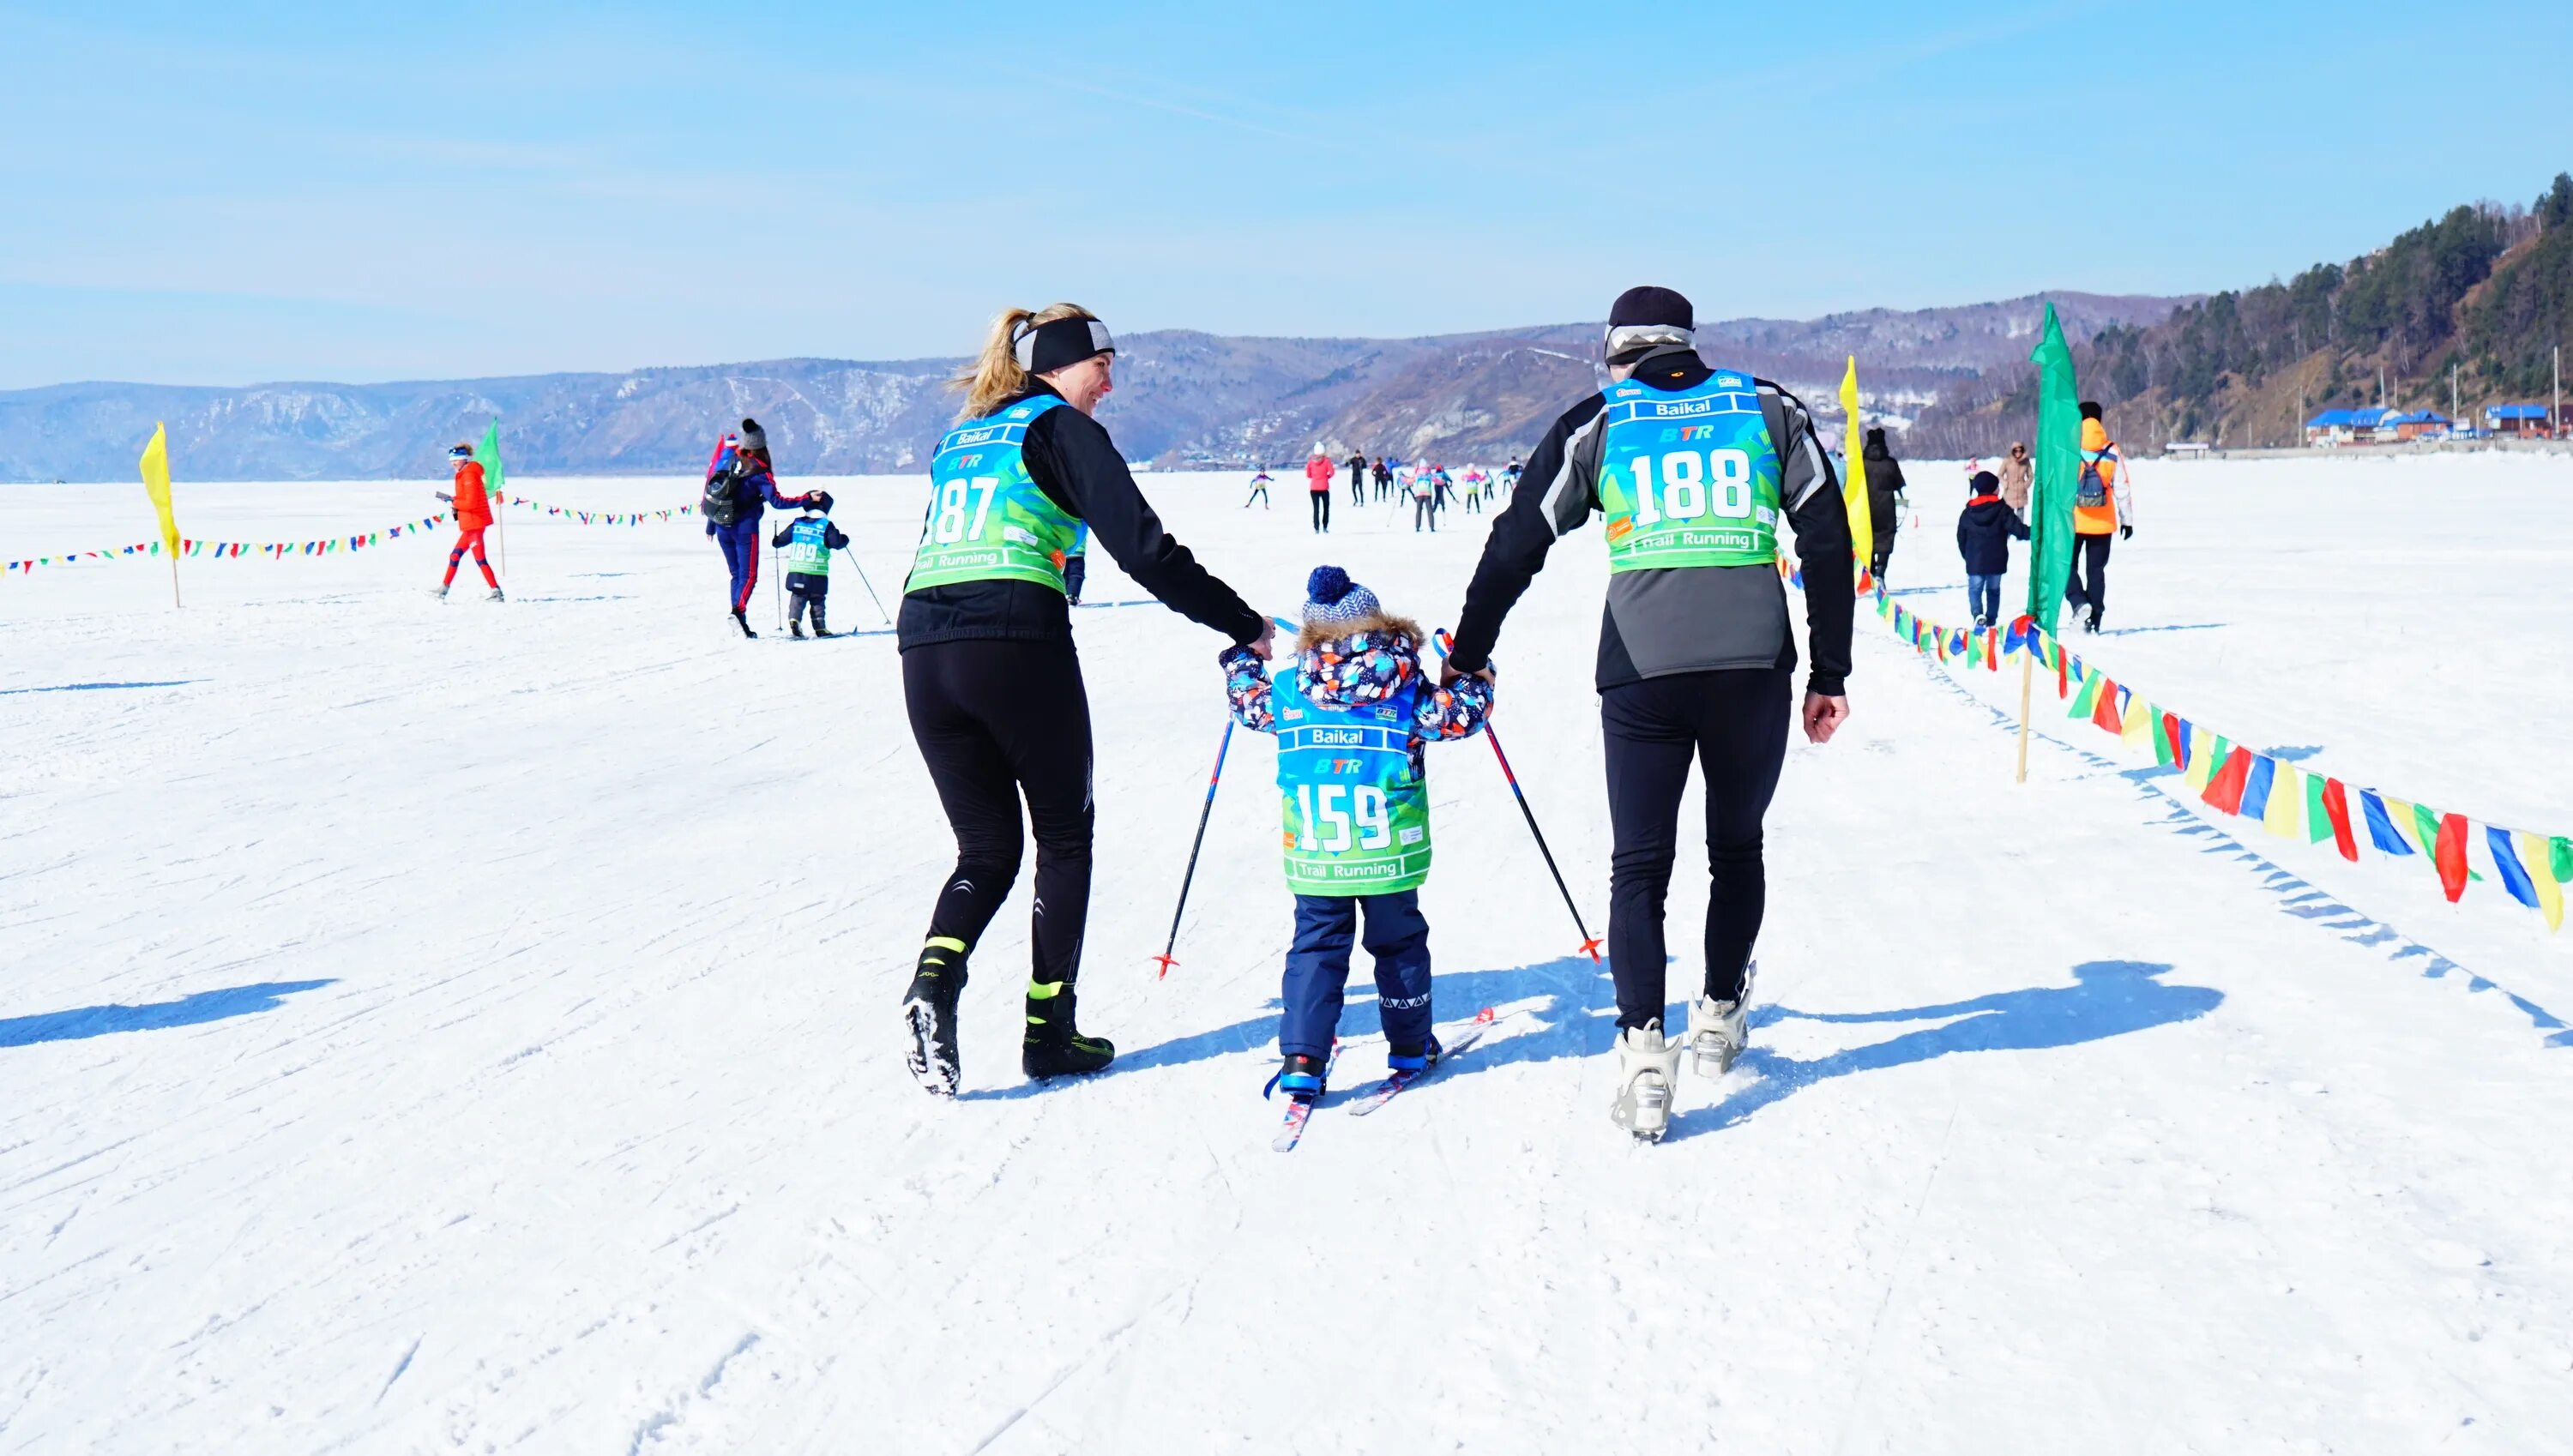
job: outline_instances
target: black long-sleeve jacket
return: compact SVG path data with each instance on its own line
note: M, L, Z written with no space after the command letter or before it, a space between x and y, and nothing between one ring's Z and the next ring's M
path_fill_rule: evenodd
M1645 569L1611 574L1603 616L1595 681L1599 689L1688 671L1796 665L1783 586L1772 566ZM1454 634L1451 662L1465 672L1485 666L1504 619L1542 565L1555 538L1576 529L1600 509L1596 475L1604 443L1604 396L1595 394L1561 414L1538 445L1507 508L1495 517ZM1850 526L1838 481L1802 403L1770 380L1755 380L1767 428L1782 462L1780 493L1803 572L1811 655L1810 690L1840 696L1850 669L1855 583ZM1632 380L1670 392L1693 388L1713 372L1691 348L1673 345L1647 356L1635 365Z
M1021 445L1030 477L1054 503L1088 524L1092 538L1141 586L1175 610L1241 644L1255 640L1268 622L1167 532L1105 428L1078 408L1049 408L1030 422ZM1064 593L1034 582L998 579L956 583L907 591L897 619L899 650L940 642L977 639L1071 641L1070 607ZM1055 391L1039 380L1027 391L995 407Z

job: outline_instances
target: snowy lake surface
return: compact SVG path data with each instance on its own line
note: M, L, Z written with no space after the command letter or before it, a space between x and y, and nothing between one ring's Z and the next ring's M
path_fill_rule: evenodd
M1035 1089L1016 1070L1027 880L979 949L963 1015L964 1098L933 1101L905 1077L895 1011L952 846L906 727L894 644L844 561L830 596L835 642L784 640L763 579L744 642L728 621L722 563L694 520L594 526L507 511L508 602L433 599L446 532L316 558L187 560L177 612L164 562L117 559L0 578L0 1452L902 1451L2543 1452L2573 1440L2573 948L2486 885L2452 908L2419 862L2355 864L2221 817L2042 694L2029 784L2011 781L2016 677L1926 665L1862 610L1847 731L1792 750L1772 817L1754 1049L1724 1084L1686 1080L1672 1138L1638 1149L1608 1123L1613 1011L1483 744L1431 749L1438 866L1426 890L1442 1026L1494 1009L1490 1039L1373 1117L1320 1113L1291 1155L1270 1151L1276 990L1291 920L1278 865L1270 740L1237 733L1172 975L1153 976L1224 718L1214 636L1141 597L1103 555L1076 623L1098 732L1099 838L1081 1020L1122 1048L1109 1076ZM2068 640L2159 703L2308 766L2512 827L2573 834L2573 461L2450 455L2140 465L2137 537L2115 549L2106 636ZM1591 671L1605 569L1595 529L1563 540L1501 637L1498 729L1594 932L1605 929L1608 836ZM1179 536L1260 607L1291 614L1310 566L1333 560L1424 624L1452 624L1483 528L1456 512L1434 538L1372 502L1315 538L1290 479L1270 511L1241 508L1243 476L1153 474L1142 480ZM205 539L289 540L373 529L437 510L429 482L195 486L181 479L182 526ZM0 559L147 540L150 512L136 485L0 488ZM1931 619L1964 622L1957 466L1917 462L1892 584ZM921 476L825 481L890 607L926 494ZM655 509L693 500L689 479L528 478L513 488L582 510ZM1695 982L1705 863L1686 833L1670 911L1675 1005ZM1381 1075L1383 1048L1360 965L1335 1092Z

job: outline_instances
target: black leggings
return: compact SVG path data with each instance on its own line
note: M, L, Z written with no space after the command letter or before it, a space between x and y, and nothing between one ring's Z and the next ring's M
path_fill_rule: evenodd
M1332 495L1328 488L1308 491L1311 503L1312 529L1318 531L1328 531Z
M1676 851L1677 814L1693 757L1704 770L1710 891L1704 934L1705 995L1736 1001L1765 910L1762 822L1778 781L1787 742L1792 668L1762 668L1688 673L1611 687L1600 696L1613 841L1609 944L1621 1028L1641 1027L1664 1016L1666 958L1664 907Z
M1032 974L1034 982L1071 984L1077 979L1090 892L1094 814L1091 791L1092 737L1084 684L1076 652L1069 642L957 641L916 646L901 655L909 723L957 841L957 864L935 902L927 935L960 940L969 954L1012 888L1022 858L1021 797L1036 841Z
M2066 600L2077 608L2087 605L2095 615L2105 607L2105 572L2116 536L2108 533L2077 536L2079 547L2067 576ZM2088 565L2088 581L2086 586L2084 566Z

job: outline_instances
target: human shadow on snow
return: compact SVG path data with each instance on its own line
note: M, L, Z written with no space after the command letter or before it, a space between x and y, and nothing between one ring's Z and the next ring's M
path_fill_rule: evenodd
M1443 1040L1457 1041L1461 1024L1483 1009L1540 1001L1531 1011L1538 1029L1519 1030L1517 1017L1505 1018L1490 1041L1439 1074L1442 1079L1505 1065L1606 1053L1614 1039L1613 999L1605 969L1578 955L1534 966L1498 970L1434 972L1435 1012ZM1263 1054L1258 1075L1264 1081L1272 1069L1281 1003L1273 996L1264 1015L1121 1053L1109 1068L1086 1082L1229 1057ZM1368 963L1362 951L1356 958L1338 1033L1342 1043L1382 1034ZM961 1092L962 1100L1015 1099L1047 1091L1048 1084L1023 1083ZM1354 1088L1380 1075L1361 1059L1346 1060L1335 1085Z
M1959 1020L1809 1060L1788 1057L1755 1044L1736 1065L1757 1074L1759 1080L1711 1106L1674 1117L1672 1138L1733 1126L1802 1089L1834 1078L1907 1066L1958 1053L2049 1050L2073 1046L2198 1018L2220 1005L2224 996L2211 988L2167 985L2156 979L2173 968L2165 964L2097 960L2073 967L2076 984L2070 987L2033 987L1948 1004L1879 1012L1816 1014L1775 1005L1754 1010L1754 1025L1765 1027L1790 1019L1833 1024L1877 1024L1955 1018Z
M186 1027L274 1010L287 996L335 984L331 979L298 982L253 984L198 993L176 1001L138 1006L112 1004L0 1020L0 1049L79 1040L118 1033Z

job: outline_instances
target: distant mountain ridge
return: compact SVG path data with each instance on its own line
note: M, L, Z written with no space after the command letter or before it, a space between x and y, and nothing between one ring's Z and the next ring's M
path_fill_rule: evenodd
M0 481L125 479L156 420L168 421L174 466L184 478L278 480L439 477L445 448L499 414L508 464L531 473L661 473L699 469L715 432L746 414L760 419L787 474L918 470L952 415L955 397L942 386L960 359L873 362L797 359L746 364L382 384L274 383L238 387L79 383L0 392ZM1317 439L1338 451L1495 458L1529 448L1555 413L1600 383L1598 324L1574 324L1402 340L1244 338L1161 330L1121 338L1117 388L1100 412L1131 457L1167 466L1296 462ZM2025 357L2050 297L2076 337L2158 324L2190 299L2057 294L1959 308L1848 313L1808 322L1744 319L1703 326L1699 346L1711 360L1778 379L1830 415L1845 357L1857 353L1869 409L1901 422L1945 387Z

